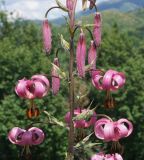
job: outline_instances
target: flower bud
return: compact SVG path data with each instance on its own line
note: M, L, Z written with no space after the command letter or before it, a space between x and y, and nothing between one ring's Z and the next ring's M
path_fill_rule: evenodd
M85 77L85 66L86 52L86 42L84 33L82 32L80 35L77 46L76 53L76 59L77 67L78 75L81 77Z
M90 50L89 48L88 57L88 64L90 64L90 71L91 69L90 73L94 70L96 69L96 64L97 52L96 47L94 41L91 41Z
M44 48L46 53L49 53L52 47L52 37L51 39L52 35L51 30L48 20L47 19L43 21L43 28L42 26L43 38Z
M97 47L99 47L101 43L101 14L97 12L94 19L94 26L93 33L95 41Z

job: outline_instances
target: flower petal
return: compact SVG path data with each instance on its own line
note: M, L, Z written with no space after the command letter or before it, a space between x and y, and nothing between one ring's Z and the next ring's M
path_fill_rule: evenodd
M108 122L110 123L106 123L103 130L104 134L104 138L106 141L110 141L114 139L115 136L114 131L114 123L112 122Z
M44 133L41 129L34 127L31 128L27 131L30 131L32 134L32 144L34 145L38 145L42 143L43 142L45 135L44 137Z
M123 118L123 119L118 120L117 123L123 125L127 124L126 125L125 127L127 127L128 131L126 136L126 129L123 129L125 128L121 126L121 133L124 137L128 137L132 132L133 130L133 126L131 122L126 119Z
M110 122L110 120L105 118L101 118L100 120L96 121L95 125L94 130L96 137L100 139L104 139L105 138L104 133L104 128L106 124Z
M17 86L16 84L15 90L16 94L20 97L25 98L26 94L25 89L27 84L27 80L25 78L23 79L18 81Z
M103 78L103 83L102 81L103 87L103 89L107 90L111 90L112 79L114 74L119 73L116 71L112 70L108 70L105 74Z
M13 127L15 128L12 128L10 132L8 134L8 139L9 139L11 143L16 144L18 144L17 139L18 135L19 135L25 132L26 131L18 127Z

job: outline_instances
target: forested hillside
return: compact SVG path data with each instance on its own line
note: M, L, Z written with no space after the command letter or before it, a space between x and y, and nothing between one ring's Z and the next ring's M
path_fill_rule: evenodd
M127 78L126 86L119 92L114 94L117 104L116 109L105 113L107 114L114 115L118 118L120 117L127 118L134 123L134 133L127 139L121 141L126 144L124 158L126 160L144 160L144 135L144 88L143 82L144 78L144 9L140 9L132 12L124 13L116 11L103 11L103 41L98 53L97 68L104 69L115 68L120 71L124 71ZM41 27L34 23L28 21L18 20L15 22L8 22L5 13L0 12L0 127L0 160L17 160L20 149L13 145L9 142L6 135L11 128L15 126L23 128L33 122L25 118L25 111L28 105L28 102L18 98L15 93L14 89L16 82L24 77L30 78L33 74L42 73L47 74L50 78L50 67L51 65L48 60L53 58L55 49L54 49L49 57L45 56L42 48L43 48L41 32ZM47 125L36 125L45 129L46 139L42 145L32 148L34 160L64 160L66 149L67 133L64 129L46 124ZM41 110L41 111L45 109L62 121L67 109L67 87L64 81L62 81L60 93L55 97L50 94L43 100L37 100L37 104ZM94 99L94 105L99 104L100 106L96 112L100 113L103 109L103 105L104 94L97 93L100 91L95 90L91 84L90 76L87 76L85 83L81 83L81 80L77 80L78 85L82 88L86 88L89 93L88 97L89 101ZM62 33L66 40L69 40L68 34L64 26L53 28L53 48L56 48L60 45L58 33ZM62 52L60 54L60 61L62 69L67 70L67 66L68 58L66 53ZM93 22L93 15L81 18L88 24ZM47 118L43 115L39 120L44 122ZM86 39L90 43L90 37Z

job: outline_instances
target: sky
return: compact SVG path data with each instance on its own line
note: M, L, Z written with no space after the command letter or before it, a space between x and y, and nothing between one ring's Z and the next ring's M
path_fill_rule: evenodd
M21 17L27 19L36 19L40 20L44 18L44 15L47 10L51 7L56 5L56 4L55 0L5 0L5 5L8 12L12 12L14 13L13 15L14 19L16 17ZM54 9L56 10L51 11L49 15L49 19L55 19L65 14L58 9ZM81 1L83 0L78 0L77 9L77 11L80 11L81 9ZM107 0L97 0L98 3L105 1L109 1ZM66 0L60 0L64 5L66 2Z

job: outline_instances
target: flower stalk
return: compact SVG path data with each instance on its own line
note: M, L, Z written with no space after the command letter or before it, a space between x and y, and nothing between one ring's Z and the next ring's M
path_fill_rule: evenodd
M74 0L74 5L72 13L70 17L70 51L69 68L69 83L70 81L69 86L69 100L70 116L70 126L68 138L68 150L67 159L69 160L73 160L74 158L74 147L73 149L74 145L74 128L73 119L72 121L74 114L74 103L75 105L74 100L74 77L73 73L74 69L74 32L75 16L75 10L77 2L77 0Z

